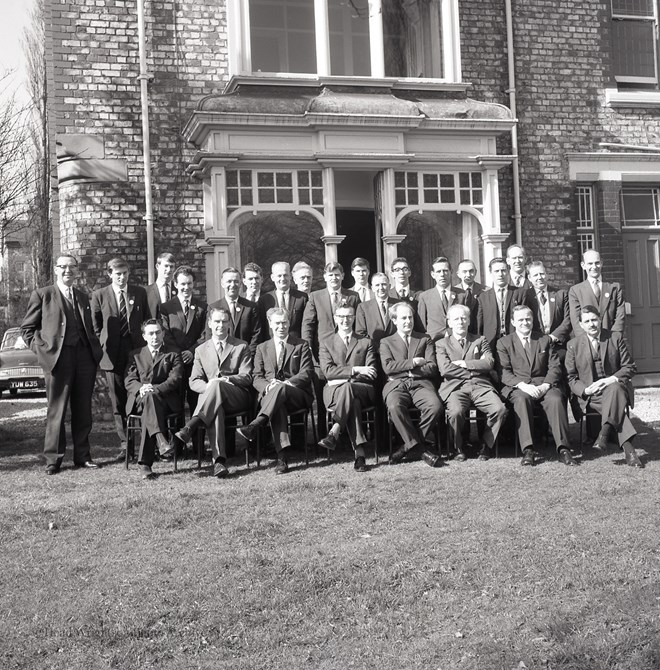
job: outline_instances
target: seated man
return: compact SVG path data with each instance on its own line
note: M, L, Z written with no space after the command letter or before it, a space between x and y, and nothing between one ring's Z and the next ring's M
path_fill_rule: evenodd
M311 406L313 400L312 387L312 380L314 369L309 346L304 340L289 335L289 316L287 310L282 308L271 308L267 314L269 328L273 334L273 338L257 346L254 364L254 376L253 385L259 393L260 404L257 416L248 426L236 429L238 433L245 439L251 442L256 438L256 430L270 421L274 442L278 457L275 474L283 474L288 472L287 450L290 446L290 440L287 428L287 413L297 411Z
M405 456L418 447L425 448L427 436L435 426L443 408L433 383L438 374L433 343L430 337L424 333L413 332L415 313L413 307L408 302L399 302L391 308L390 314L397 330L395 334L381 339L379 353L383 371L387 378L383 391L383 397L391 419L404 442L403 446L391 455L390 464L401 463ZM426 449L423 455L424 461L433 466L441 464L439 456ZM420 410L420 420L417 428L413 423L409 411L412 406Z
M583 332L568 342L565 362L571 391L579 398L583 409L590 408L595 410L602 416L602 428L592 448L601 453L605 451L611 434L615 433L620 447L624 450L627 465L640 468L644 467L631 442L636 432L625 410L633 398L631 380L637 369L628 350L623 334L602 329L599 311L595 306L586 305L580 309L580 325Z
M483 443L479 456L479 460L488 460L492 448L508 411L494 387L490 373L494 366L494 358L485 337L468 333L472 314L468 305L454 304L449 309L447 315L447 324L451 330L452 335L436 342L436 354L439 368L443 379L439 391L439 396L445 405L450 436L453 440L457 461L466 461L466 455L463 448L463 429L467 410L472 405L486 414L486 426L482 434Z
M142 333L147 345L131 353L124 382L127 394L126 414L142 414L141 435L138 463L145 479L152 477L152 466L155 454L154 443L162 456L167 457L172 454L173 449L165 436L167 432L167 414L180 412L182 408L181 385L184 372L184 368L181 356L177 349L163 344L163 331L159 322L155 319L149 319L142 324Z
M522 466L533 466L535 462L533 430L535 406L541 406L548 420L557 448L559 460L569 466L576 465L569 448L568 420L564 396L561 391L562 373L561 363L549 336L532 332L533 315L531 309L524 305L516 305L512 312L513 333L504 336L496 342L501 380L503 385L502 394L513 406L520 445L523 451Z
M353 331L353 323L355 319L355 309L348 305L341 305L335 309L334 318L338 328L337 334L321 339L319 354L321 370L327 380L323 393L325 406L333 413L333 424L326 437L319 442L319 446L334 450L341 432L347 431L355 452L354 469L362 473L367 470L364 445L367 441L362 420L362 408L373 405L375 399L374 384L377 372L375 365L376 357L373 345L369 338L356 335Z
M212 337L197 348L189 382L191 388L199 395L197 405L191 418L183 428L176 433L175 437L182 443L187 443L198 426L204 425L208 432L214 466L213 475L222 479L229 474L226 466L227 450L225 435L225 413L234 413L247 410L251 405L252 361L248 343L230 336L231 316L227 310L211 307L209 311L208 326Z

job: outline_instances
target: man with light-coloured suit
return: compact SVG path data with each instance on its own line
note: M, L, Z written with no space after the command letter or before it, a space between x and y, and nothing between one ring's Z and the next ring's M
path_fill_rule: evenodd
M223 309L210 307L208 318L208 326L212 337L196 349L192 372L189 381L190 387L199 394L197 406L190 420L176 435L178 441L186 443L191 439L194 432L200 425L206 427L211 447L214 466L213 475L219 478L225 478L229 472L226 465L227 453L225 430L225 415L247 410L251 406L252 358L247 343L235 338L229 334L231 318L229 312Z
M479 460L488 460L507 413L504 403L494 388L491 372L494 368L494 358L485 337L472 334L468 332L471 316L469 306L456 304L450 307L447 314L447 323L453 334L436 342L436 355L439 369L443 380L439 389L439 396L445 406L450 439L453 443L457 461L466 461L466 455L463 445L463 431L467 411L472 406L486 414L486 425L481 436L483 441L479 455Z

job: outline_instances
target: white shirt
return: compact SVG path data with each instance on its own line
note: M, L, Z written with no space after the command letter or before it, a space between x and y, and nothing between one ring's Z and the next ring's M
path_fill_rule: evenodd
M123 292L126 305L127 315L129 315L131 310L130 306L129 299L127 292L127 288L121 289L118 288L114 285L112 285L112 289L115 294L118 310L121 311L121 307L120 294Z
M550 328L550 302L548 293L547 289L537 292L537 298L539 306L539 310L541 315L542 320L543 332L547 334ZM541 301L541 294L545 295L545 304Z

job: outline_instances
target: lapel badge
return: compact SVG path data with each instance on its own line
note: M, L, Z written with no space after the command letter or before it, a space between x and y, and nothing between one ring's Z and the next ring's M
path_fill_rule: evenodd
M456 299L456 295L454 293L450 293L450 298L452 301Z
M610 294L608 293L606 293L604 294L605 298L609 298L610 296Z
M131 298L129 300L129 305L133 306L134 304L134 300L135 299Z
M192 310L196 309L196 307L193 303L192 305L191 303L190 308Z
M554 303L555 302L555 298L553 297L551 297L550 300L551 303Z

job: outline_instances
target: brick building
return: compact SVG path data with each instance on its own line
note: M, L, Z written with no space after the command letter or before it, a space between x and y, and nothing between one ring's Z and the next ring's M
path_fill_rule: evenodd
M466 255L475 259L483 279L488 261L519 236L530 257L545 260L553 282L564 287L580 280L580 250L593 245L602 252L606 278L621 282L630 305L629 336L641 371L660 371L660 234L660 133L656 0L575 0L570 2L463 0L194 0L157 3L145 0L149 88L155 250L167 249L205 272L208 299L218 298L221 268L253 260L266 267L275 259L308 260L317 268L326 260L367 256L374 267L385 268L397 254L409 257L418 289L430 285L429 260L442 252L455 262ZM99 3L94 0L46 0L52 136L58 143L59 223L55 245L79 255L88 289L103 281L103 264L114 252L127 256L138 278L147 280L136 0ZM516 116L511 112L510 69L515 78ZM520 214L515 216L516 182L519 186ZM517 135L517 166L512 146L513 129ZM513 41L506 39L509 15Z

